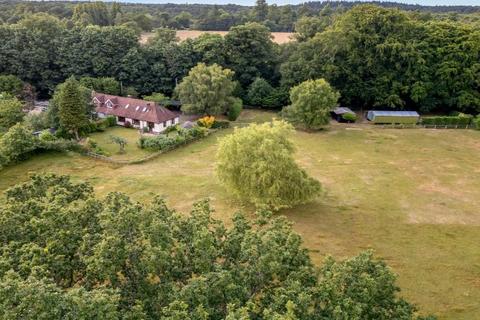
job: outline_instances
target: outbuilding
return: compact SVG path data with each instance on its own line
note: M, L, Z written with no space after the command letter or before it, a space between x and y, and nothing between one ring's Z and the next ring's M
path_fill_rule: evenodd
M389 111L371 110L367 112L367 119L372 122L376 124L414 124L418 123L420 116L416 111Z
M336 107L335 109L331 111L331 114L334 119L339 122L348 122L344 119L344 115L346 114L350 114L355 115L355 112L354 112L350 109L346 107Z

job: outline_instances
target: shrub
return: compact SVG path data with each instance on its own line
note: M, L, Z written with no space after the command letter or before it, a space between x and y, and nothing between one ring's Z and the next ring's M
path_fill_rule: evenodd
M350 113L346 113L342 115L342 119L347 122L355 122L357 118L356 114Z
M96 122L92 121L88 121L86 125L84 126L79 130L81 136L82 135L86 135L99 131L99 127L100 127Z
M216 120L212 126L212 129L224 129L229 127L231 122L227 121Z
M205 117L198 119L197 124L200 126L207 128L211 128L215 121L215 117L213 116L205 116Z
M105 121L105 123L109 126L107 127L112 127L116 125L117 123L116 117L114 116L107 116L104 121Z
M47 141L53 141L57 139L49 130L45 130L41 132L39 136L39 140L42 141L46 142Z
M472 124L475 129L480 130L480 115L476 115L478 116L474 119L472 119Z
M24 118L24 123L34 131L40 131L46 129L50 127L50 125L47 112L42 112L38 114L28 113Z
M228 120L233 121L235 121L239 116L243 108L243 104L242 100L237 98L237 99L234 100L228 111L227 118L228 116Z
M169 133L178 131L180 128L178 124L176 125L167 127L162 133L165 134L169 134Z
M142 136L138 141L138 146L142 149L147 149L156 151L160 151L174 148L179 146L183 144L208 135L208 129L204 127L197 127L199 126L188 129L183 129L179 130L177 135L171 137L166 135L159 135L152 137L148 137Z
M87 138L84 147L86 151L93 152L93 153L105 156L109 156L110 154L101 148L95 140L91 138Z

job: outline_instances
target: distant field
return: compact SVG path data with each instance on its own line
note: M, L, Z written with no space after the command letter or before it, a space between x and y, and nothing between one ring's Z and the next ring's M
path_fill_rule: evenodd
M338 258L349 257L371 247L399 275L398 284L402 290L399 294L417 305L423 313L436 313L440 320L479 319L480 311L480 166L480 130L386 129L368 125L332 125L329 130L313 133L297 132L291 137L297 149L295 159L310 175L321 181L325 191L323 196L310 203L283 212L294 225L295 230L301 234L314 262L319 264L328 253ZM215 217L228 222L239 208L250 215L253 208L235 201L218 182L214 174L215 155L219 138L231 133L232 128L218 132L204 139L141 164L120 166L105 163L73 153L65 154L44 154L0 171L0 193L10 186L26 180L29 174L47 172L72 175L75 180L89 181L101 197L112 191L121 191L140 201L149 201L155 193L165 197L169 205L186 213L194 201L210 196L215 209ZM136 149L133 142L137 137L135 130L116 128L94 136L95 140L116 157L117 147L109 143L108 138L110 134L121 135L132 141L123 157L138 157L143 150ZM273 117L272 113L245 110L239 119L242 123L267 121Z
M205 33L225 35L229 32L227 31L210 31L188 30L177 30L177 37L182 41L191 38L196 38ZM292 37L294 33L288 32L272 32L273 41L279 44L286 43L292 41ZM146 43L149 38L154 34L152 33L143 33L140 40L141 43Z

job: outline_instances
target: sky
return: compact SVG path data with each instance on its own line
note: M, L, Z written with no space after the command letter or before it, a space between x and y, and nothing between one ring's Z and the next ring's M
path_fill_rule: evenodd
M253 5L255 2L255 0L119 0L122 2L149 3L180 3L178 4L192 3L223 4L232 3L242 5ZM431 5L473 5L480 6L480 0L406 0L390 1L386 0L386 2L396 2L412 4ZM297 4L305 2L305 0L266 0L270 4L277 4L281 5L286 4Z

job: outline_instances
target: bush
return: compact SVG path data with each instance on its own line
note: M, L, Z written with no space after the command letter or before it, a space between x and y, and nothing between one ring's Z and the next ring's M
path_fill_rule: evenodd
M167 127L162 133L165 134L169 134L169 133L178 131L180 128L178 124L176 125Z
M99 131L104 131L102 130L101 130L101 126L99 126L96 122L92 121L88 121L88 123L79 130L80 135L84 136L89 134L92 133ZM99 129L100 127L100 130Z
M141 149L147 149L155 151L159 151L171 149L175 148L181 145L194 140L198 138L204 137L208 134L208 130L204 127L194 127L190 129L183 129L179 130L177 135L171 137L166 135L160 135L153 137L149 137L143 136L139 138L138 145Z
M75 141L62 139L57 139L50 133L43 132L39 138L35 137L32 132L31 129L21 124L18 124L9 129L9 131L0 138L0 152L2 165L5 165L27 159L33 154L44 151L65 151L70 150L77 151L81 151L82 147Z
M235 121L239 116L243 108L243 104L242 100L237 98L234 101L230 107L227 114L228 120L233 121Z
M229 127L231 122L227 121L216 120L212 126L212 129L224 129Z
M480 130L480 115L476 115L478 116L474 119L472 119L472 124L475 129Z
M49 141L53 141L57 139L49 130L45 130L41 132L39 136L39 140L42 141L46 142Z
M116 126L117 122L116 117L114 116L107 116L104 120L104 122L108 125L106 126L111 127Z
M205 117L198 119L197 122L198 125L207 128L211 128L215 121L215 117L213 116L205 116Z
M342 115L342 119L347 122L355 122L357 118L356 114L350 113L346 113Z
M105 156L109 156L110 154L101 148L95 140L91 138L87 138L84 146L85 150L97 154Z

